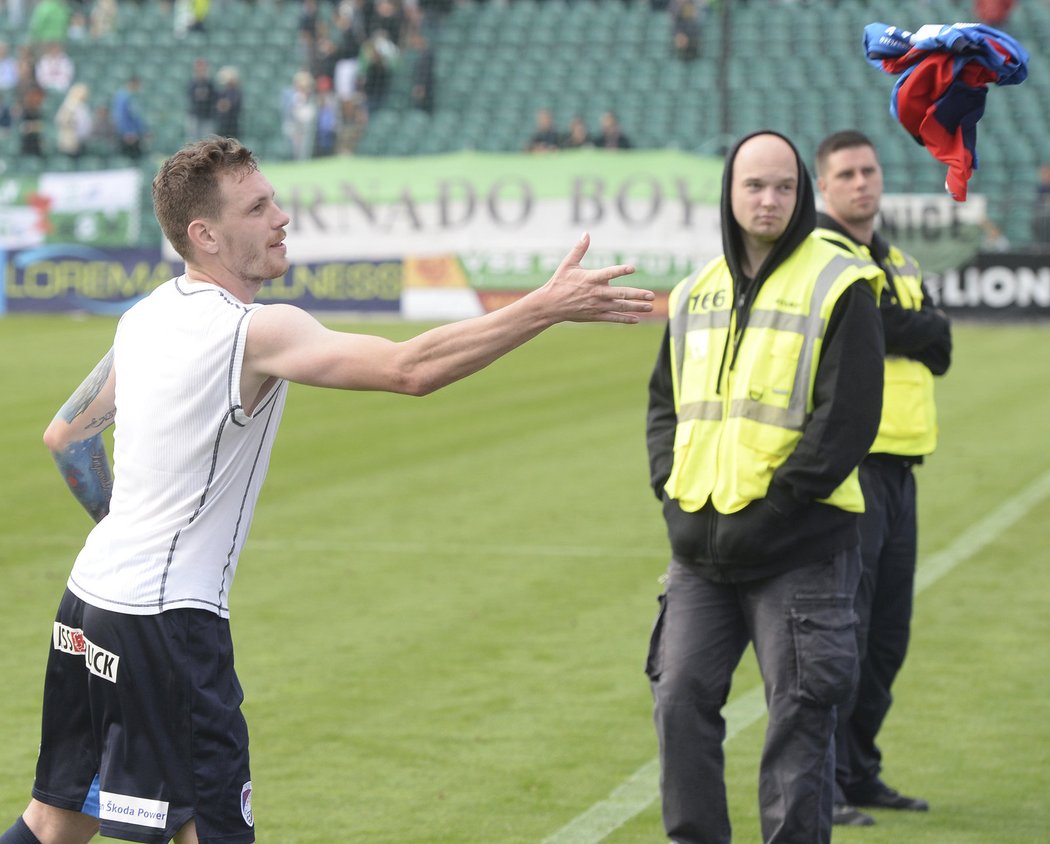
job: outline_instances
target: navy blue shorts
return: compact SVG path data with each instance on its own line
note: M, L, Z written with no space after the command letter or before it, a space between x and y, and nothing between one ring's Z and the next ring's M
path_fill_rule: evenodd
M206 610L183 609L145 616L116 613L89 606L67 590L56 615L45 679L41 744L33 796L45 804L98 816L103 836L149 844L164 844L192 818L201 844L251 844L254 839L247 727L240 708L244 696L234 670L229 622Z

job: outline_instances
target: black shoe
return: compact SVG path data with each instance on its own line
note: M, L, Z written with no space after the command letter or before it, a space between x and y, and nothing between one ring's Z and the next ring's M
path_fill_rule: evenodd
M870 826L875 824L875 819L851 805L837 803L833 805L832 824L840 826Z
M903 795L887 785L881 779L877 778L870 783L858 788L851 789L845 794L851 804L864 807L912 811L929 811L929 804L925 799Z

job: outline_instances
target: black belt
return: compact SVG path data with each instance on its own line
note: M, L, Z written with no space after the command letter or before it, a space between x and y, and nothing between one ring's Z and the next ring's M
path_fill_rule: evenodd
M922 455L898 455L886 453L871 453L865 458L865 462L874 462L889 466L893 466L903 468L909 468L916 465L922 465L924 458Z

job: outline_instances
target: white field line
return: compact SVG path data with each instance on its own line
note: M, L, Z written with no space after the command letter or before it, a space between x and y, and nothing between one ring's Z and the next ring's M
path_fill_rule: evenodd
M915 595L920 594L960 564L976 555L1030 512L1037 504L1050 495L1050 472L1046 472L1019 493L963 532L947 547L923 559L916 572ZM543 840L542 844L597 844L625 823L650 806L658 798L659 762L654 759L641 767L603 800L595 804L557 831ZM766 715L763 686L757 686L728 704L723 712L726 722L726 742Z

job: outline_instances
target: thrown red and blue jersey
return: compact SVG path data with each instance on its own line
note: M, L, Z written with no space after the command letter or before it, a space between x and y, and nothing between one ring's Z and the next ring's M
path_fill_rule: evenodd
M977 23L957 23L949 25L926 25L912 32L882 23L871 23L864 28L864 51L870 64L890 74L901 74L891 93L890 112L903 127L938 160L948 165L945 188L956 201L966 200L968 182L978 164L976 146L978 122L984 113L987 87L990 83L1005 85L1019 84L1027 78L1028 53L1012 36L986 25Z

